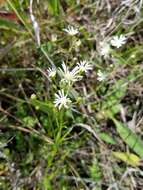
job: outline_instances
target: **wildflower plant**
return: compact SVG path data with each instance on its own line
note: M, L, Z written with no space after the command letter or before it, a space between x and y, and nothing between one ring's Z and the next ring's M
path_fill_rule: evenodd
M0 76L1 85L0 96L0 135L2 144L6 143L4 150L5 158L0 144L0 155L2 163L0 163L0 189L8 190L13 189L60 189L64 190L73 189L77 190L82 189L141 189L142 176L139 172L143 156L142 127L142 108L143 104L142 97L143 87L142 40L142 17L143 0L101 1L83 1L38 0L20 1L0 0L7 3L1 4L8 12L0 14L1 22L0 57L1 61ZM29 17L31 21L26 17L19 11L29 9ZM138 172L128 174L128 168ZM129 44L126 42L130 36Z

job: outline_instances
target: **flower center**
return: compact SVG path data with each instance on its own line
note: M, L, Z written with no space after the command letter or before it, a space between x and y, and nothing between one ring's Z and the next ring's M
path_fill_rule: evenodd
M67 103L67 98L66 97L62 97L61 100L61 104L64 105Z
M71 74L72 73L68 71L65 75L65 77L68 81L72 81L73 79L73 75Z

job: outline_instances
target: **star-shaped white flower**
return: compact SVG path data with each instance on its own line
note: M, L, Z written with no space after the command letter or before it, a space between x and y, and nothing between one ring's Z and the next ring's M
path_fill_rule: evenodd
M77 63L79 70L79 72L83 72L87 73L89 71L93 69L93 67L88 61L84 60L82 61L81 61L78 63Z
M108 57L110 53L111 48L110 47L109 43L107 42L101 42L100 45L100 52L99 52L101 56Z
M57 73L56 68L52 68L54 67L47 69L49 77L52 78L54 78L56 75L56 71Z
M70 26L70 24L67 28L63 29L63 30L69 34L71 36L73 36L79 33L78 29L73 27L74 26Z
M59 70L62 77L63 77L62 80L63 81L69 83L75 82L81 79L82 77L79 73L79 67L77 66L70 71L68 67L66 66L64 62L63 62L62 66L62 70L60 67L60 70Z
M98 70L97 75L97 80L100 81L105 81L107 76L108 75L104 73L100 70Z
M112 46L117 47L115 48L119 48L126 43L127 39L124 35L119 35L121 36L114 36L111 40L110 42Z
M70 98L67 97L67 95L65 95L64 90L59 90L58 93L55 94L55 98L54 103L55 107L58 107L59 109L59 110L63 107L67 109L67 107L68 109L71 102Z

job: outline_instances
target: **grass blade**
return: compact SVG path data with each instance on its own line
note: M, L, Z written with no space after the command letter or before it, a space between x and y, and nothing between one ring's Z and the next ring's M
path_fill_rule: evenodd
M141 139L126 126L122 123L118 121L114 118L112 118L112 119L115 124L117 131L118 132L120 136L127 145L137 154L142 158L143 158L143 143Z

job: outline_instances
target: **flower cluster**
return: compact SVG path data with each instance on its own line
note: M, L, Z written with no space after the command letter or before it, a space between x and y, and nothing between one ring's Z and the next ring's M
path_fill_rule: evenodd
M79 62L74 66L76 67L70 68L63 62L61 67L57 69L55 68L51 68L47 69L49 78L53 79L54 78L56 77L56 74L60 74L59 75L61 79L60 82L64 83L67 88L68 86L68 90L74 84L74 82L81 80L83 78L83 74L88 74L89 71L91 71L93 67L92 66L88 61L84 60ZM68 98L69 92L69 90L68 93L66 89L61 89L63 90L59 90L56 94L55 92L55 98L54 105L60 109L63 108L61 107L68 108L70 106L71 102L70 98Z
M60 90L56 93L55 94L54 106L58 108L59 110L63 108L69 108L69 107L72 103L72 101L69 95L70 95L73 84L78 81L82 80L84 74L88 74L90 70L91 72L93 68L93 67L88 61L84 60L77 62L75 66L72 67L72 68L68 66L63 62L60 68L49 68L47 69L48 75L50 79L53 79L58 75L57 79L61 79L59 80L59 84ZM100 42L100 54L105 57L108 57L110 54L112 49L111 47L119 48L126 43L127 39L124 35L119 35L121 36L114 36L109 39L111 40L105 40L102 42ZM74 36L78 34L79 32L79 30L69 25L68 27L63 29L63 31L67 33L70 36ZM107 73L103 72L100 70L98 70L97 75L97 80L101 82L101 81L105 81L107 78ZM80 40L76 38L72 38L72 40L75 39L74 44L75 42L77 43L76 45L77 47L80 46L81 42ZM58 39L54 35L52 41L56 41Z

